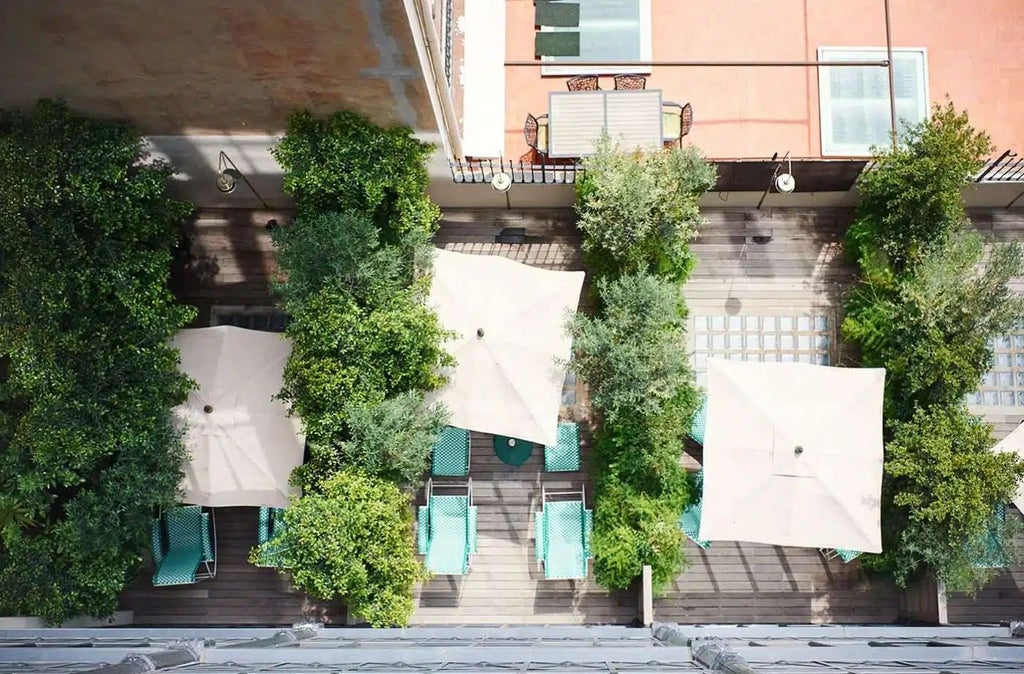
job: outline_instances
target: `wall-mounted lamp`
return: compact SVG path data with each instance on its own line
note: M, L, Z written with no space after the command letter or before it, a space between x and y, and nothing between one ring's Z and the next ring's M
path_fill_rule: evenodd
M251 183L226 154L224 151L220 151L218 159L218 173L216 179L216 185L218 190L223 193L228 194L232 193L236 188L239 180L243 181L249 188L257 198L265 209L270 210L270 207L256 190Z
M505 194L507 209L511 210L509 191L513 182L511 176L508 174L503 172L499 172L494 174L491 181L492 188L501 193Z
M792 164L789 150L785 155L776 165L768 185L765 189L757 205L759 210L768 194L773 188L780 193L787 194L791 193L795 190L796 182L792 172ZM785 161L787 165L788 170L784 172L780 172ZM775 153L770 161L776 161L779 153Z

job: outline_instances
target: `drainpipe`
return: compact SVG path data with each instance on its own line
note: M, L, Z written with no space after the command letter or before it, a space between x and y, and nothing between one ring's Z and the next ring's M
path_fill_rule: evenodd
M444 136L447 141L450 156L462 157L461 135L451 93L444 72L443 59L434 25L431 19L431 12L427 4L429 0L404 0L409 15L415 42L417 34L423 39L427 63L425 70L430 90L434 93L440 110Z
M891 31L890 4L890 0L884 0L887 60L887 68L889 92L891 131L892 146L895 150L898 145L898 125L895 97L893 53Z

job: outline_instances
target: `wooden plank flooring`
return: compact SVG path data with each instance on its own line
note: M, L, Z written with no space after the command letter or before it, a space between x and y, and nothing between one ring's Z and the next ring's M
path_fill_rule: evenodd
M636 592L607 594L590 580L576 584L543 580L535 564L531 513L538 507L541 485L575 486L588 481L588 474L544 474L540 447L523 467L507 467L494 456L489 435L473 434L472 474L479 513L479 548L468 576L434 578L417 593L416 623L459 624L598 622L627 623L637 615ZM692 315L747 315L786 314L829 315L833 332L831 357L834 363L850 362L851 355L838 338L841 298L853 279L853 269L841 255L841 242L852 213L846 209L715 209L705 212L708 223L693 246L700 263L684 289ZM896 618L897 594L889 583L868 577L857 563L826 562L813 550L718 542L707 552L688 544L689 567L656 604L657 619L694 623L727 622L891 622ZM125 608L135 608L138 621L155 624L286 624L315 614L337 623L341 612L328 610L289 590L285 581L273 571L251 568L245 559L255 535L255 509L218 512L222 564L217 580L186 588L153 589L143 576L125 596ZM275 266L266 222L273 217L284 223L290 214L247 211L203 211L189 227L190 256L181 260L173 277L179 297L201 308L198 324L206 324L212 305L266 306L272 302L268 286ZM462 209L445 211L436 244L460 252L501 255L550 269L582 269L581 240L571 209ZM1018 616L1023 603L1024 567L1016 567L1003 574L976 598L950 597L949 612L953 621L1002 620ZM980 231L998 241L1018 240L1024 230L1024 210L971 212ZM982 410L1001 438L1024 419L1024 411ZM494 237L507 227L525 227L527 240L521 244L497 244ZM586 421L585 393L580 386L579 405L564 409L564 415ZM691 445L684 461L688 467L699 467L700 449ZM770 236L768 243L755 243L753 236Z
M144 570L122 597L122 609L134 610L136 625L283 625L312 621L330 624L344 624L344 612L341 607L321 604L294 590L289 581L274 569L255 567L248 562L249 551L257 542L258 509L253 507L216 508L215 513L218 569L216 577L193 585L153 587L151 567Z

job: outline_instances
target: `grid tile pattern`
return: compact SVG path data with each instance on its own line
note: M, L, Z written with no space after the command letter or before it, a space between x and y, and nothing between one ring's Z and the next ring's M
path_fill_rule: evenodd
M999 336L989 343L993 351L992 367L984 376L978 390L968 396L967 401L969 405L1008 407L1024 407L1024 327L1012 334Z
M699 386L707 386L707 359L712 358L765 362L800 362L827 365L831 362L834 322L827 315L791 315L766 314L745 316L733 315L698 315L694 317L694 365Z

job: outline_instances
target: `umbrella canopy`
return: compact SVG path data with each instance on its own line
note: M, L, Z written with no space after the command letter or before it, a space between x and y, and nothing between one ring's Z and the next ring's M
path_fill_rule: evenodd
M712 359L708 361L708 402L704 449L703 503L699 538L706 540L746 541L802 547L837 548L881 553L880 503L883 462L882 416L884 369L839 368L793 363L754 363Z
M175 417L186 426L186 443L189 453L182 485L185 503L213 506L258 506L287 507L294 490L288 483L291 471L302 463L304 439L299 420L288 416L288 408L274 397L282 388L284 366L291 350L291 343L278 334L225 326L183 330L171 342L180 351L181 370L198 383L198 389L190 393L187 402L175 409Z
M1024 424L1021 424L1005 438L993 447L991 451L1000 452L1010 452L1015 453L1022 459L1024 459ZM1018 486L1013 502L1020 511L1024 513L1024 480Z
M563 364L571 355L571 339L564 326L577 307L584 278L584 272L562 272L539 269L498 256L462 254L439 249L435 260L429 301L436 310L444 327L458 334L445 347L458 360L447 385L431 397L445 403L452 412L451 426L512 437L547 445L555 445L565 368Z

